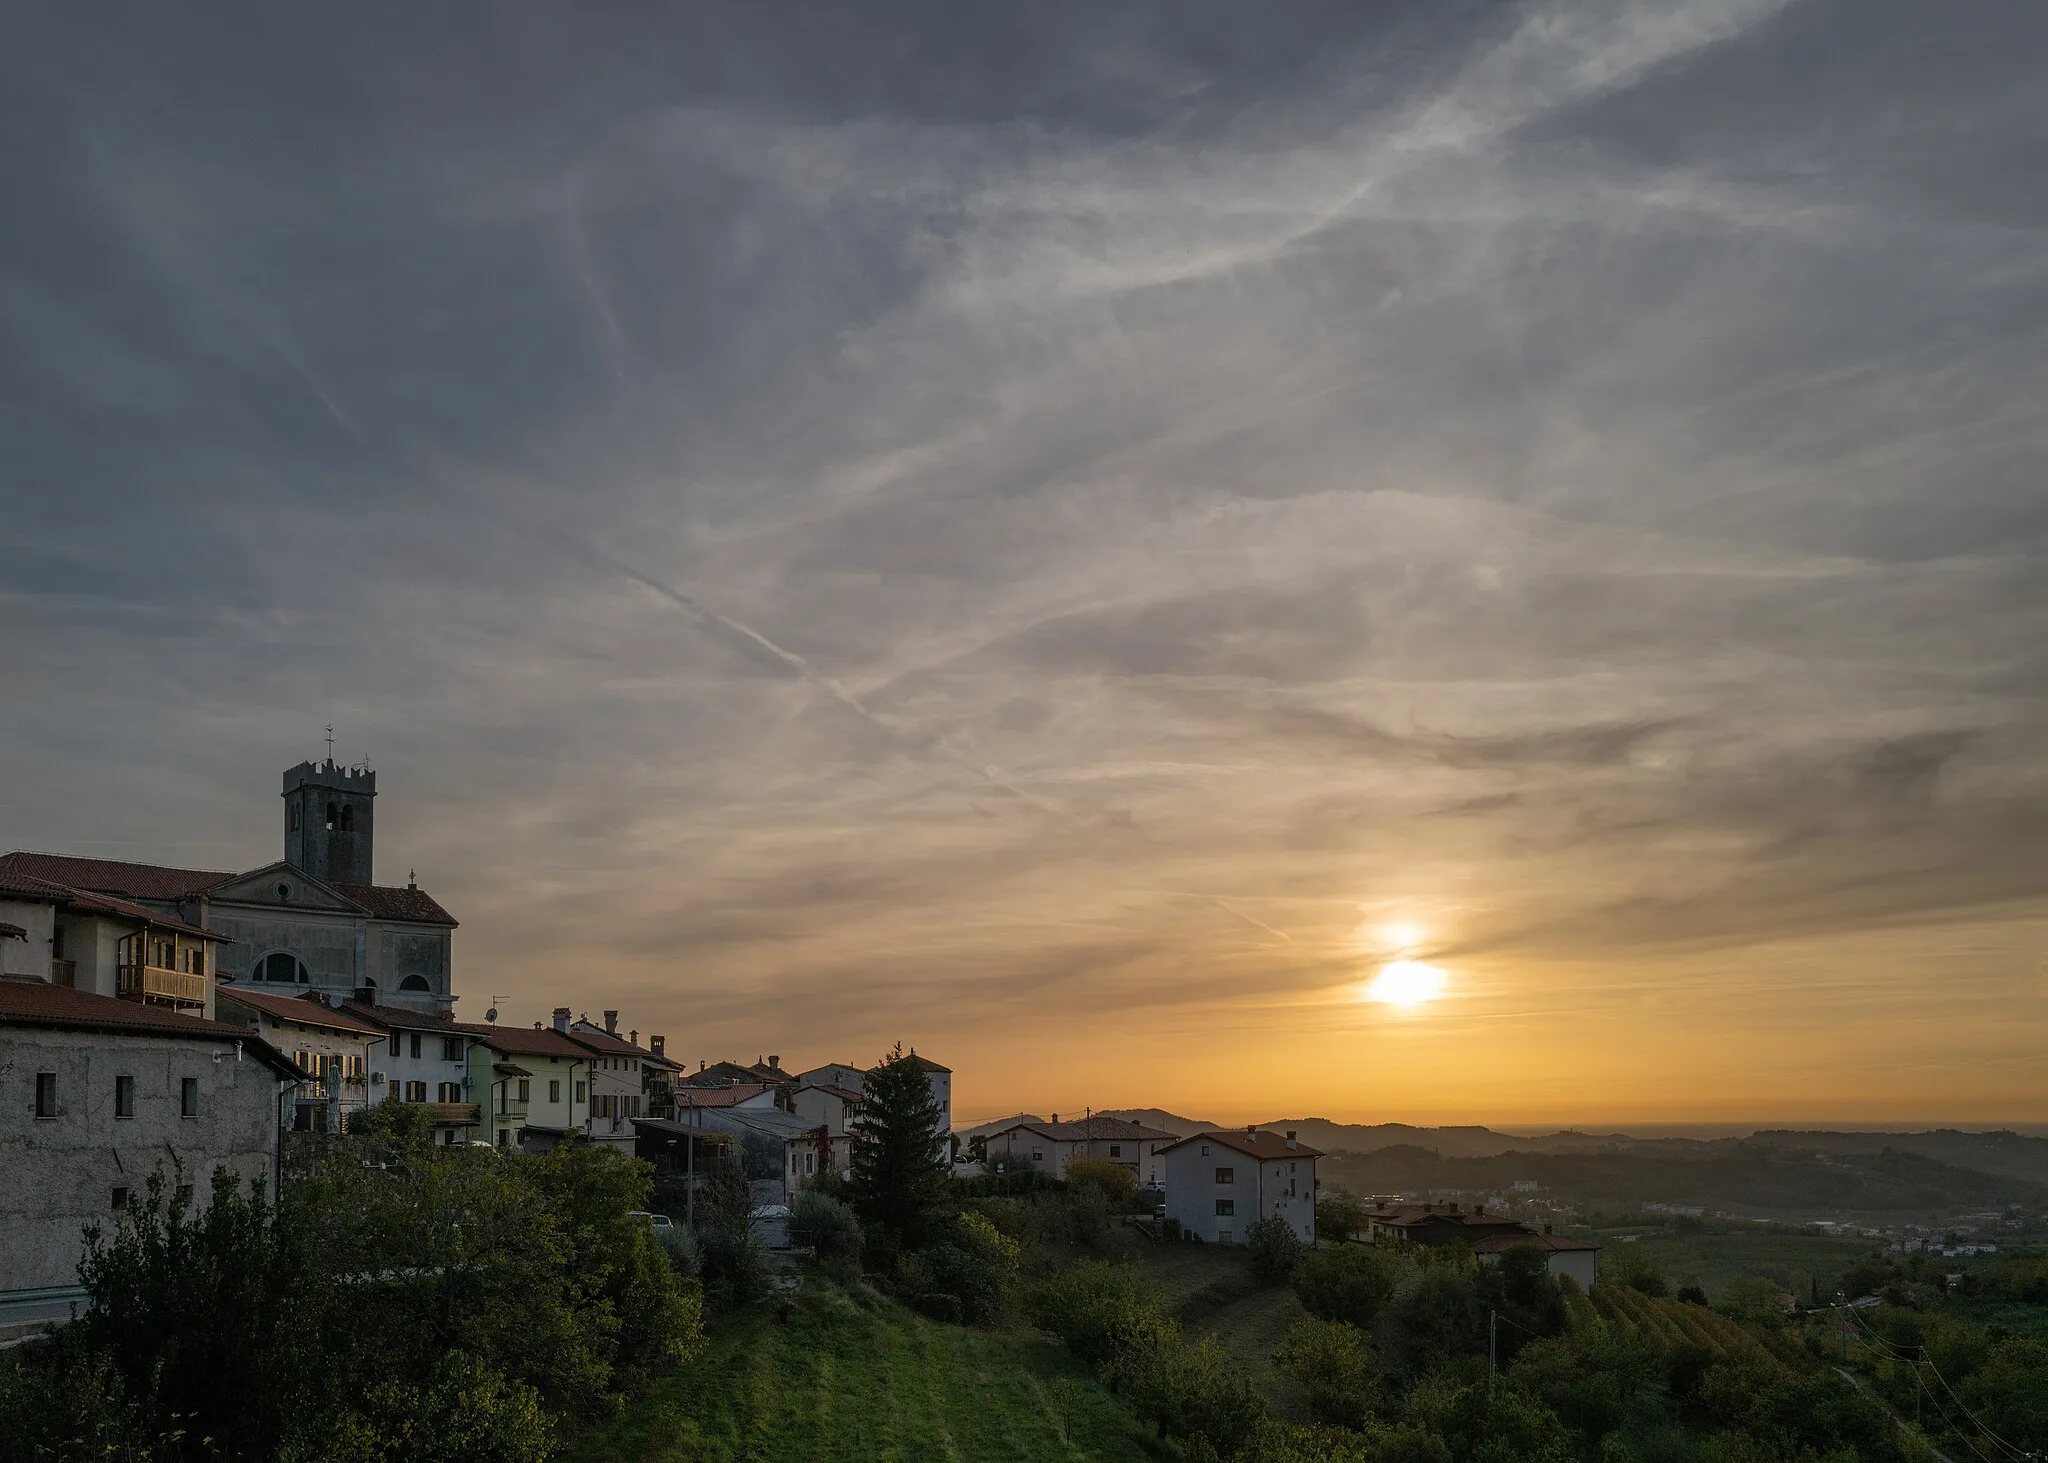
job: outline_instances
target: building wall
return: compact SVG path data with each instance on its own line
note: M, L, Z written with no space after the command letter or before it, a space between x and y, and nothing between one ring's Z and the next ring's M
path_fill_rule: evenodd
M0 974L25 976L47 981L51 975L52 941L56 920L55 908L50 904L0 897L0 921L20 926L29 933L26 941L9 938L0 939Z
M224 1164L245 1180L271 1178L275 1163L279 1078L272 1068L248 1055L237 1061L232 1039L148 1037L0 1026L0 1237L0 1290L74 1285L85 1225L112 1226L112 1190L123 1185L138 1202L149 1174L162 1166L169 1180L172 1154L185 1165L182 1178L204 1202L215 1166ZM58 1118L34 1117L35 1077L40 1070L57 1074ZM135 1077L135 1117L114 1117L116 1076ZM187 1119L180 1114L181 1078L199 1082L199 1116Z
M231 992L220 1004L220 1019L232 1025L248 1025L287 1057L317 1059L321 1067L343 1075L353 1067L361 1072L359 1078L345 1075L330 1079L337 1102L328 1104L329 1083L305 1082L297 1084L282 1118L287 1125L323 1128L328 1120L317 1109L338 1110L339 1121L345 1125L348 1114L383 1096L370 1090L370 1067L382 1045L381 1038L281 1020L234 1002ZM315 1069L310 1060L300 1063L309 1070ZM297 1113L303 1107L307 1114L302 1120Z
M1221 1143L1192 1141L1174 1148L1164 1155L1167 1212L1187 1232L1211 1242L1242 1243L1250 1223L1269 1215L1284 1217L1308 1244L1314 1241L1315 1159L1309 1158L1256 1159ZM1216 1183L1216 1169L1231 1169L1233 1181L1227 1185ZM1217 1200L1230 1201L1233 1212L1225 1217L1215 1213Z
M583 1061L558 1057L500 1053L480 1039L471 1046L470 1065L473 1099L485 1105L478 1137L497 1144L503 1131L511 1130L513 1147L523 1145L518 1131L528 1124L561 1129L582 1129L588 1116L588 1068ZM497 1062L506 1062L529 1070L530 1095L525 1118L507 1117L498 1112L498 1089L510 1080L515 1098L518 1080L497 1077L491 1069Z

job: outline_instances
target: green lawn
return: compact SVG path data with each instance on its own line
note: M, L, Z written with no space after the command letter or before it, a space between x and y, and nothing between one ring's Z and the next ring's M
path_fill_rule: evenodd
M866 1309L835 1284L812 1277L789 1303L755 1308L714 1327L705 1353L599 1430L578 1439L567 1455L578 1463L777 1463L979 1460L1105 1460L1148 1460L1143 1426L1054 1343L1029 1333L980 1331L929 1321L887 1301Z
M1675 1233L1646 1228L1635 1244L1659 1258L1675 1288L1684 1276L1696 1277L1714 1298L1723 1284L1736 1274L1751 1273L1771 1278L1805 1300L1816 1275L1825 1295L1842 1272L1880 1243L1869 1239L1765 1232ZM1621 1230L1595 1236L1603 1246L1619 1247Z

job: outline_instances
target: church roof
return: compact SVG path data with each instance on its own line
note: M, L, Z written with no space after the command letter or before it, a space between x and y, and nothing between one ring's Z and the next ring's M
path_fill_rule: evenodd
M454 927L459 923L428 894L414 887L397 887L336 883L331 886L353 901L363 906L372 917L400 922L438 924Z

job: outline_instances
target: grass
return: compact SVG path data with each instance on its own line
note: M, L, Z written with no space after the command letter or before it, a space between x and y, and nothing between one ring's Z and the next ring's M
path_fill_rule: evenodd
M1149 1459L1143 1426L1059 1347L1034 1333L977 1330L933 1322L869 1293L853 1294L828 1281L811 1277L791 1301L725 1318L712 1329L705 1354L569 1448L573 1463L752 1463L787 1460L821 1463L988 1459L1117 1463Z
M1274 1351L1291 1328L1308 1314L1289 1285L1269 1285L1256 1277L1249 1257L1240 1247L1185 1243L1148 1246L1136 1257L1139 1265L1161 1290L1167 1310L1178 1319L1190 1339L1213 1335L1238 1364L1259 1380L1282 1416L1300 1416L1302 1400L1294 1383L1276 1373L1272 1361Z
M1762 1232L1692 1233L1648 1230L1634 1243L1661 1261L1674 1287L1685 1277L1697 1278L1711 1296L1718 1298L1722 1285L1735 1275L1747 1273L1767 1277L1805 1300L1816 1277L1824 1297L1831 1292L1840 1275L1874 1247L1874 1241L1864 1238ZM1621 1230L1596 1236L1603 1245L1618 1249Z

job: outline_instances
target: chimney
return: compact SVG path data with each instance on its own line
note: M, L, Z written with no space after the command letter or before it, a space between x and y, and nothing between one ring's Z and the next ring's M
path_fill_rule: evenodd
M654 1034L650 1036L650 1049L655 1056L665 1057L665 1035Z
M630 1044L638 1046L638 1034L637 1029L631 1029L628 1033L628 1039Z
M767 1065L771 1068L780 1070L779 1055L771 1054L767 1058Z
M553 1028L557 1033L566 1034L570 1023L570 1008L554 1008L553 1015Z
M707 1063L706 1059L700 1059L700 1072L704 1071L707 1067Z
M1248 1124L1245 1130L1248 1136L1254 1136L1258 1133L1257 1124Z
M1294 1149L1298 1148L1297 1136L1295 1130L1288 1130L1285 1135L1286 1147L1290 1149Z
M603 1014L605 1031L607 1035L616 1036L616 1025L619 1014L617 1010L605 1010Z
M1052 1112L1050 1121L1055 1124L1059 1122L1059 1117L1057 1112Z

